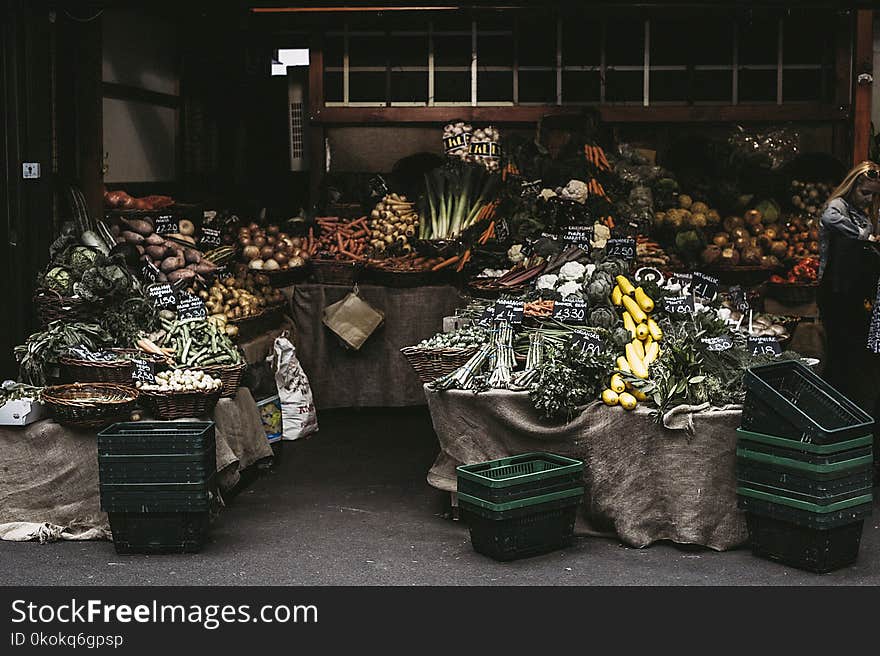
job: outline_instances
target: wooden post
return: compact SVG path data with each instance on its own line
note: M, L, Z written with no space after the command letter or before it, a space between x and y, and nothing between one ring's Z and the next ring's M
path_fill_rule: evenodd
M319 196L326 165L325 158L325 129L320 121L325 102L323 85L324 75L323 48L323 41L320 34L315 33L310 40L309 59L309 77L308 98L309 106L308 147L309 169L309 202L314 208L319 202Z
M867 159L869 155L870 139L873 58L873 11L859 9L856 15L855 43L854 52L854 97L853 128L853 165Z
M850 143L850 122L852 106L852 80L853 34L854 24L851 10L844 10L837 15L834 29L835 33L834 72L834 107L847 112L847 120L835 122L833 126L832 143L832 152L844 165L851 157Z

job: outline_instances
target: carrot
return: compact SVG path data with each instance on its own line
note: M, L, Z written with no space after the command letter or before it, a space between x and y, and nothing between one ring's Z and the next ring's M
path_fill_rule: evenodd
M359 255L343 250L339 252L341 253L340 254L354 260L361 261L366 261L364 260L366 259Z
M461 271L469 260L472 252L471 249L467 249L464 253L461 259L456 267L456 271L459 272Z
M431 270L436 271L440 270L456 262L461 258L457 255L444 260L439 263L433 266Z

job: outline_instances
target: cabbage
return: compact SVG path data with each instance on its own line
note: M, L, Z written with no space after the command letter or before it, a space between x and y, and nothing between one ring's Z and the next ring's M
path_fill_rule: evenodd
M73 281L68 270L60 266L50 268L43 278L43 285L47 288L55 291L62 295L66 295L70 291Z
M77 246L70 249L67 254L67 263L75 270L81 273L93 266L97 258L98 254L95 250L84 246Z
M772 200L764 200L756 206L756 209L761 212L763 223L775 223L779 220L780 212L779 204Z

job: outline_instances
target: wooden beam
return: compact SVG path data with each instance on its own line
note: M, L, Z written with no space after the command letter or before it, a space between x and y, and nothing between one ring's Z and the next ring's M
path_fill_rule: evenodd
M848 108L809 103L810 104L713 106L694 105L686 106L619 106L607 105L597 107L604 123L676 123L689 122L712 123L745 122L811 122L844 121L850 118ZM454 117L478 123L487 122L506 124L532 124L544 116L568 115L577 116L581 110L577 107L561 107L553 105L535 106L475 107L463 106L439 107L311 107L311 122L322 125L399 124L416 123L442 123Z
M111 82L102 82L101 86L104 97L144 103L175 109L180 106L180 98L176 95L158 92L153 91L130 85Z
M871 111L873 63L873 11L860 9L856 14L854 69L853 136L853 165L868 159L870 146Z
M847 10L839 13L833 26L834 36L834 79L833 86L835 106L850 111L852 106L852 83L851 79L853 46L853 13ZM851 155L850 124L839 123L832 128L832 153L842 162L849 161Z
M325 132L323 124L317 119L325 102L324 85L323 37L319 34L314 34L310 40L309 55L309 64L308 97L310 124L308 130L309 192L309 203L313 206L318 204L321 185L325 168Z

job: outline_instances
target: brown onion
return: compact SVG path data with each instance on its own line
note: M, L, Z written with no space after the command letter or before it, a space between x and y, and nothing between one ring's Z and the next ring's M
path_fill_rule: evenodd
M247 238L241 238L240 237L239 242L242 247L247 247L252 245L252 243L251 239Z
M273 235L277 235L280 231L279 227L275 225L269 225L266 230L268 234Z
M266 240L264 236L259 235L255 237L254 237L252 241L253 244L259 247L262 247L266 245Z
M263 270L278 270L280 267L277 261L273 259L266 259L263 264Z
M277 238L275 235L269 234L266 238L266 242L268 245L272 245L274 246L277 242Z
M262 259L266 260L273 257L275 250L272 246L267 244L263 246L263 247L259 249L259 254Z
M260 257L261 251L259 247L255 245L247 245L243 250L243 255L245 259L250 261L256 259Z
M274 253L274 260L278 262L282 267L286 266L289 260L287 254L282 251Z

